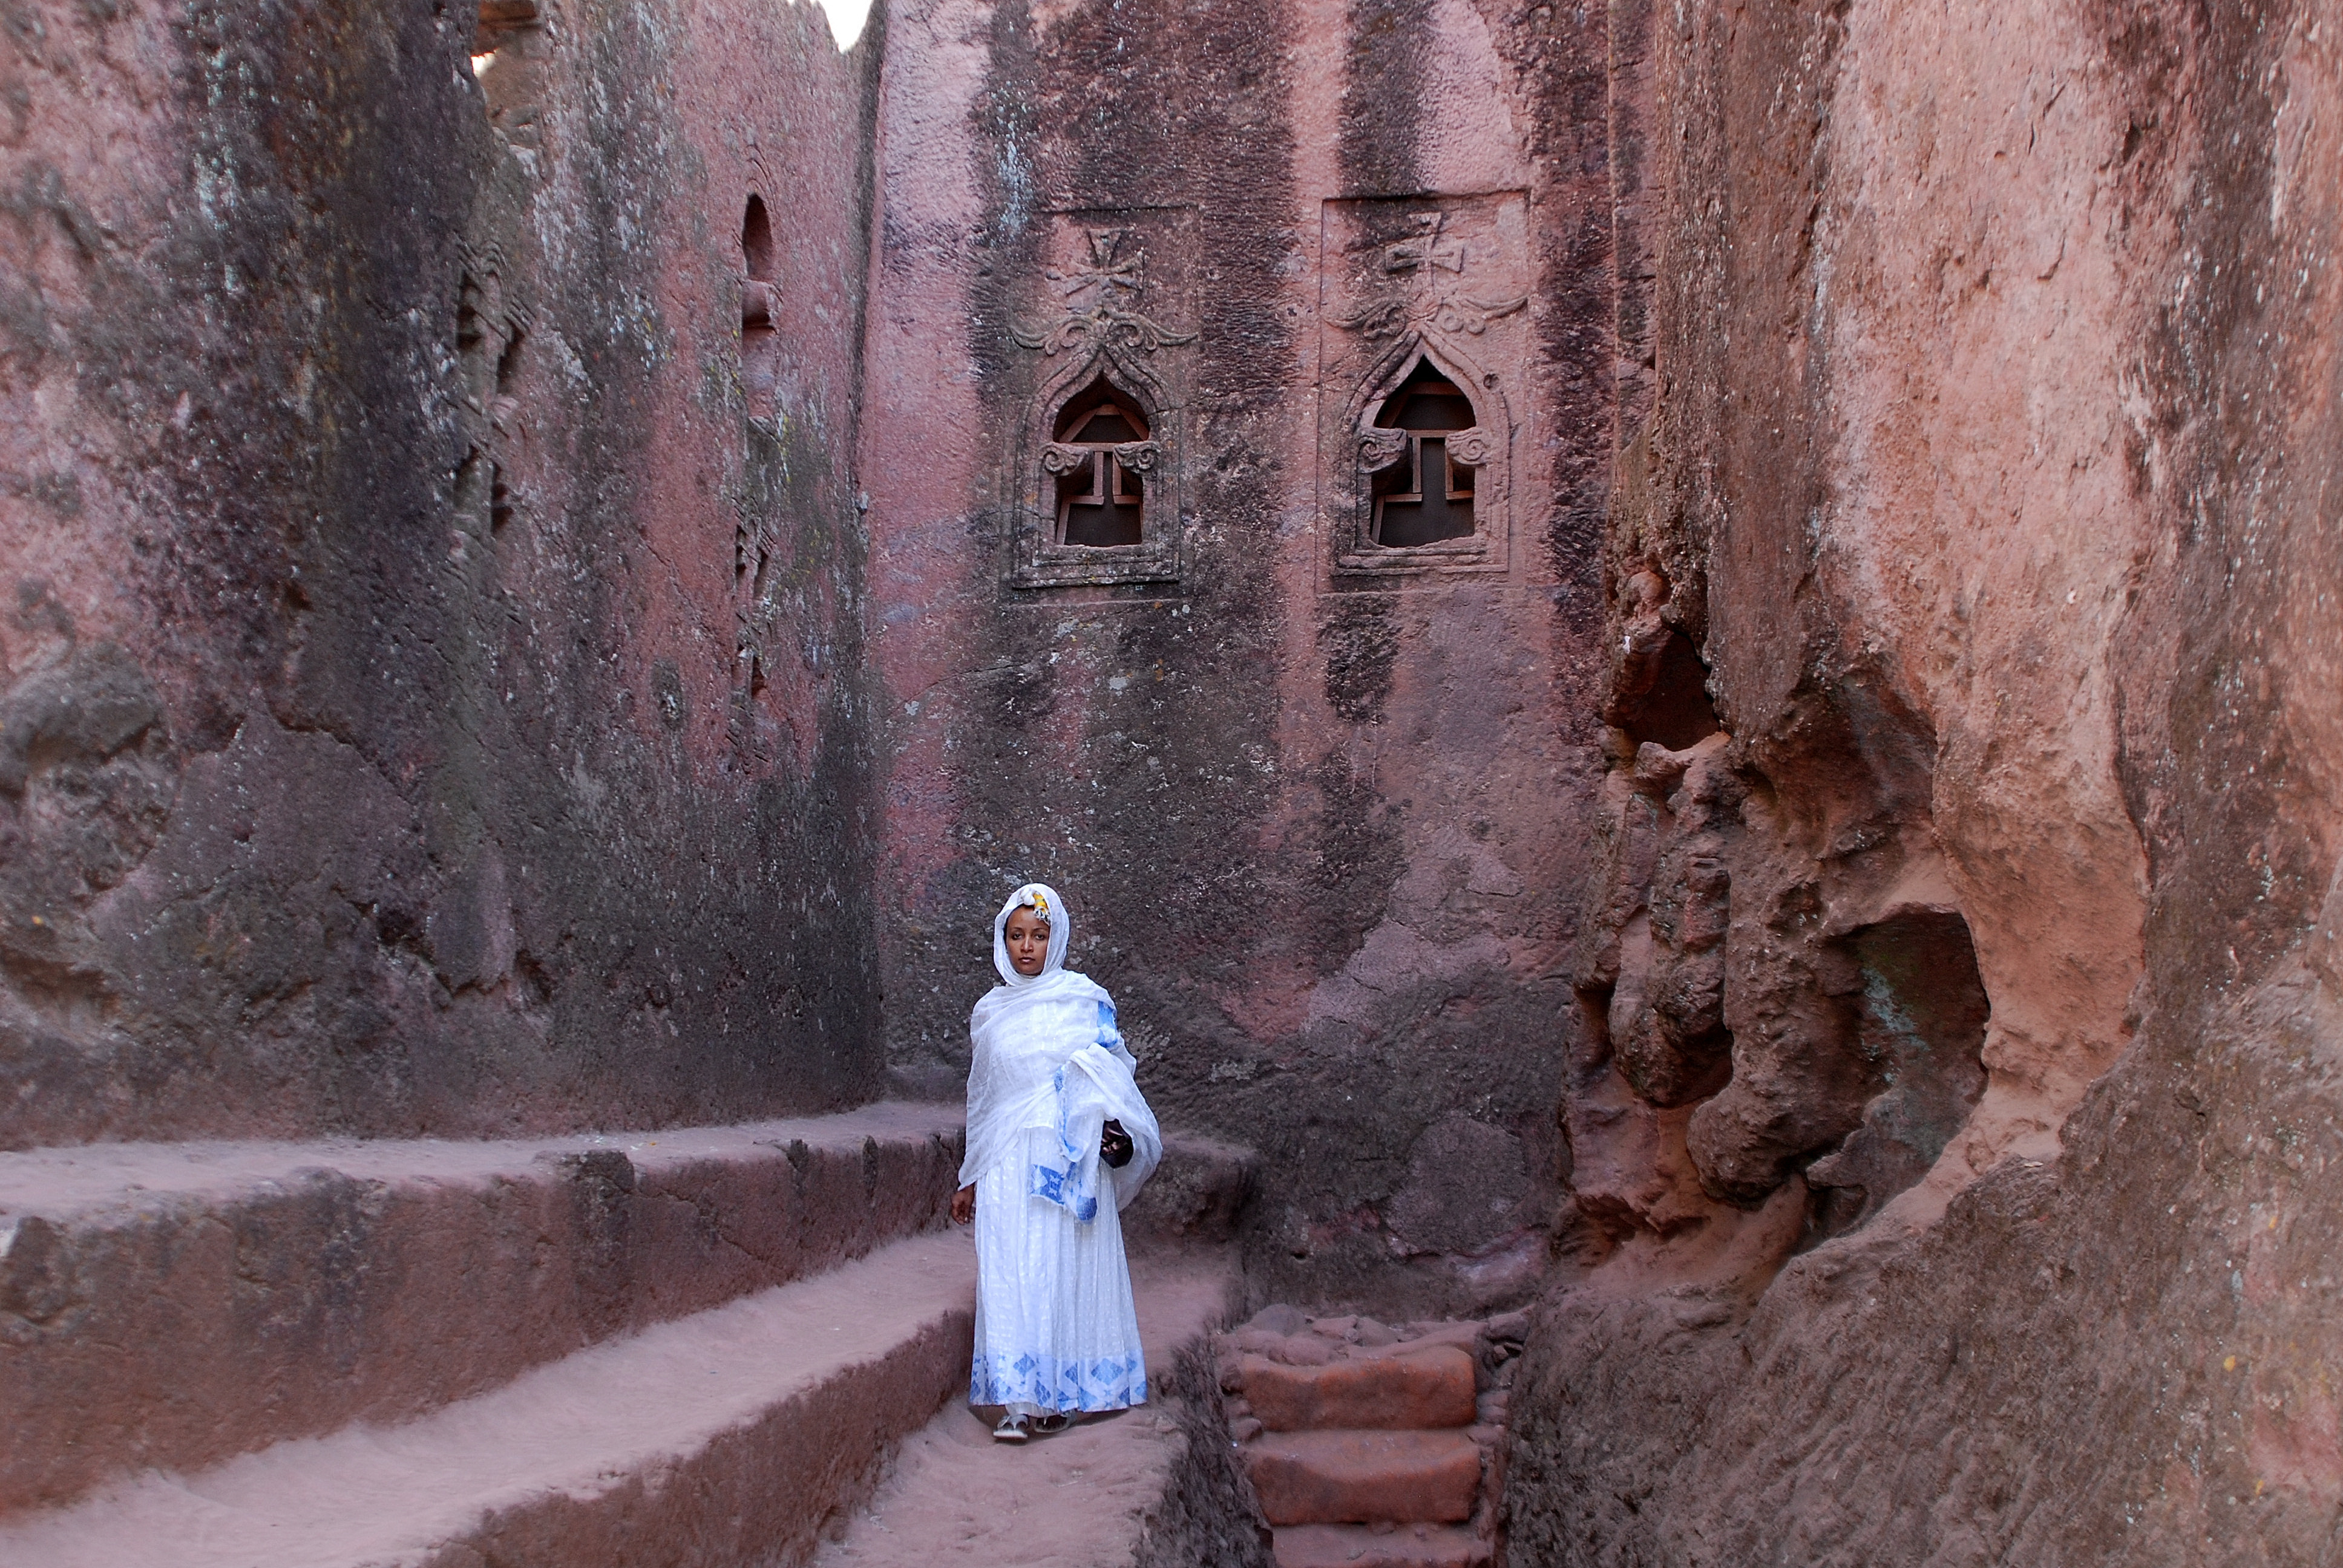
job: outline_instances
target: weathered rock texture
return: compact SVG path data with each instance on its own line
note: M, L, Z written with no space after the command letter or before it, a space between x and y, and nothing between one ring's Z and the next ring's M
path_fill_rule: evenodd
M761 5L142 5L12 3L0 73L0 1145L128 1136L461 1132L740 1116L867 1100L881 1082L869 884L875 826L851 447L867 226L871 55L838 56L815 10ZM783 216L786 247L743 251L749 196Z
M289 1438L317 1436L355 1422L391 1425L494 1388L568 1352L827 1270L915 1231L941 1227L964 1144L949 1108L879 1106L826 1118L560 1141L108 1145L0 1155L0 1512L70 1498L121 1473L145 1469L184 1473Z
M2321 1563L2343 1554L2333 1316L2343 716L2342 316L2343 14L2333 2L1550 7L1466 0L908 0L841 58L811 9L732 0L0 5L0 1146L145 1138L498 1133L727 1120L958 1089L990 911L1019 879L1057 882L1168 1120L1198 1130L1141 1220L1159 1238L1243 1234L1254 1292L1451 1311L1546 1292L1500 1466L1516 1563ZM22 1227L0 1336L38 1341L69 1249ZM1172 1556L1228 1523L1217 1502L1155 1536Z
M2338 588L2343 583L2343 407L2338 400L2343 15L2330 5L1936 7L1858 0L1852 5L1711 10L1614 5L1623 306L1627 357L1648 344L1652 383L1626 390L1607 578L1612 588L1606 861L1574 968L1582 1030L1568 1085L1577 1276L1547 1301L1514 1407L1509 1504L1513 1558L1551 1563L2317 1563L2343 1553L2331 1297L2339 1228L2328 1179L2338 1107Z
M1264 1164L1251 1266L1272 1288L1460 1302L1520 1293L1536 1274L1552 1202L1564 961L1578 912L1598 768L1600 526L1613 429L1603 18L1440 0L1391 5L1247 0L1139 13L1111 4L915 0L890 14L880 113L881 239L863 438L888 798L880 890L890 1063L913 1091L958 1092L970 1000L990 980L984 930L1005 890L1030 877L1060 886L1074 906L1075 963L1115 991L1149 1091L1167 1115L1257 1147ZM1477 402L1481 534L1447 559L1395 566L1362 548L1362 421L1420 342ZM1049 551L1064 399L1105 377L1148 416L1147 538L1115 559L1069 561Z

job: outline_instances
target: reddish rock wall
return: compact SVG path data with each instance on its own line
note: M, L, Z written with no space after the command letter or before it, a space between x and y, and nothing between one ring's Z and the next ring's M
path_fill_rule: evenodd
M1623 153L1622 216L1653 261L1654 407L1626 432L1610 536L1613 638L1604 869L1574 967L1583 1028L1568 1085L1576 1267L1547 1301L1514 1411L1509 1504L1515 1561L1910 1563L2331 1562L2343 1477L2331 1376L2337 956L2338 514L2338 25L2333 5L1935 8L1862 0L1851 6L1614 14L1649 149ZM1688 649L1707 660L1722 736L1691 744L1704 717L1684 689Z
M1507 1504L1515 1562L2325 1562L2343 1491L2330 1320L2338 890L2337 231L2343 216L2343 15L2317 0L2235 7L1504 8L1471 0L1206 2L1138 18L1087 0L917 0L840 59L813 10L736 4L447 7L147 9L55 0L9 12L0 116L0 1143L331 1131L459 1133L740 1117L959 1087L990 910L1028 877L1071 895L1081 965L1114 989L1166 1119L1258 1148L1249 1239L1258 1287L1441 1309L1523 1292L1560 1251L1513 1406ZM1104 555L1059 547L1060 493L1120 471L1145 521ZM1454 518L1469 488L1472 525L1423 546L1378 541L1376 499ZM1413 434L1393 421L1420 353L1463 412ZM1110 393L1136 424L1082 448L1082 420Z
M488 6L511 26L478 35L461 5L134 6L14 5L0 61L0 1143L202 1134L461 1131L733 1117L867 1099L880 1082L869 916L871 791L851 449L867 220L869 52L840 59L813 8L725 5ZM755 423L739 376L743 206L760 190L785 227Z
M960 1091L969 1005L991 980L984 932L1005 890L1031 877L1061 888L1078 920L1073 962L1115 990L1150 1092L1165 1116L1255 1145L1264 1157L1254 1264L1309 1292L1465 1297L1519 1291L1540 1265L1552 1192L1559 975L1580 899L1595 769L1599 528L1612 435L1604 25L1599 16L1430 0L1401 6L1239 3L1138 14L1109 5L924 0L891 15L880 119L883 216L865 441L889 801L880 889L890 1057L901 1083L940 1096ZM1480 535L1432 562L1362 546L1361 428L1420 337L1471 394L1483 431ZM1048 548L1057 513L1046 457L1063 398L1102 374L1145 407L1154 444L1145 538L1106 567Z

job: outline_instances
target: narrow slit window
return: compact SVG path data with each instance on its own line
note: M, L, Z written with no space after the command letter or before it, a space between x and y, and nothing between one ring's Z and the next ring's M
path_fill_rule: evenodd
M1101 382L1068 404L1060 417L1050 465L1055 475L1057 540L1063 545L1091 548L1135 547L1143 541L1144 468L1154 454L1147 420L1131 399Z
M1386 548L1404 548L1472 537L1474 531L1475 469L1452 450L1449 437L1475 428L1476 417L1469 397L1429 364L1419 362L1401 387L1390 396L1376 420L1377 427L1403 432L1395 460L1373 473L1374 544Z
M769 215L761 197L752 193L746 201L741 237L744 275L741 283L741 373L749 413L754 417L771 417L776 411L779 351L773 300L774 244Z

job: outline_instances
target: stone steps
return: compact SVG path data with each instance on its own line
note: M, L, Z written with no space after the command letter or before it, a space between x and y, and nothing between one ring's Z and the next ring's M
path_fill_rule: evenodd
M1370 1568L1474 1568L1498 1560L1493 1504L1501 1490L1502 1432L1512 1360L1527 1328L1524 1319L1413 1324L1397 1330L1361 1318L1309 1319L1291 1306L1272 1306L1230 1337L1220 1352L1220 1377L1239 1448L1262 1514L1272 1527L1279 1568L1323 1568L1337 1563Z
M818 1568L934 1568L946 1562L1030 1568L1269 1568L1270 1555L1229 1449L1209 1347L1211 1331L1231 1320L1243 1292L1236 1260L1225 1251L1194 1249L1134 1253L1133 1290L1151 1383L1150 1404L1016 1446L995 1443L986 1424L956 1398L923 1431L907 1440L886 1481L840 1540L822 1547Z
M857 1262L581 1350L497 1388L397 1425L357 1424L324 1437L287 1441L193 1473L153 1474L116 1483L72 1506L0 1521L0 1568L468 1568L522 1563L532 1568L726 1568L805 1562L824 1525L868 1493L895 1441L928 1422L941 1401L965 1391L972 1326L973 1253L963 1232L901 1240ZM1141 1417L1126 1436L1141 1447L1166 1447Z
M943 1229L962 1144L958 1106L878 1105L839 1116L732 1127L516 1141L120 1145L0 1154L0 1568L75 1568L171 1561L176 1568L791 1568L872 1491L898 1444L966 1393L973 1312L973 1251L966 1233ZM1096 1450L1084 1533L1163 1562L1270 1563L1225 1436L1205 1340L1240 1289L1228 1241L1252 1178L1248 1151L1172 1135L1165 1171L1124 1217L1139 1264L1157 1404L1032 1447L1059 1456Z
M1278 1529L1275 1533L1275 1568L1481 1568L1491 1562L1492 1543L1471 1530L1451 1526L1419 1523L1385 1531L1361 1525L1299 1525Z
M1260 1355L1245 1354L1241 1362L1243 1389L1253 1415L1272 1432L1330 1429L1431 1429L1467 1427L1476 1414L1476 1368L1471 1353L1456 1343L1398 1346L1403 1353L1363 1356L1318 1366L1289 1366Z
M1330 1430L1264 1433L1247 1447L1248 1470L1264 1514L1272 1525L1359 1523L1461 1523L1472 1517L1482 1483L1481 1448L1463 1431Z
M412 1141L106 1145L0 1154L0 1513L62 1503L135 1469L195 1470L292 1438L327 1434L356 1422L396 1422L488 1391L586 1346L819 1273L890 1241L942 1225L962 1146L958 1107L878 1105L841 1115L718 1128L482 1142Z

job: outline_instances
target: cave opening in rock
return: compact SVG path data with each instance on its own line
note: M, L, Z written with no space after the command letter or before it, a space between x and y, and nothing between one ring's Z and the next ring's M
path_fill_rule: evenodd
M1707 689L1709 672L1690 638L1673 628L1657 657L1653 680L1646 693L1624 707L1623 727L1636 742L1653 742L1671 750L1684 750L1723 729Z
M747 199L742 225L741 244L747 276L754 280L769 282L774 276L774 242L767 206L760 196L751 193Z
M546 21L540 0L480 0L470 51L470 69L488 103L491 122L516 146L535 152L540 145L535 122L538 97L541 90L539 50Z
M1833 1150L1805 1170L1816 1203L1809 1241L1856 1228L1923 1178L1967 1121L1986 1084L1981 1055L1990 1009L1967 922L1954 910L1912 909L1856 930L1836 944L1836 952L1851 962L1852 1050L1867 1067L1876 1091L1863 1108L1861 1120Z

